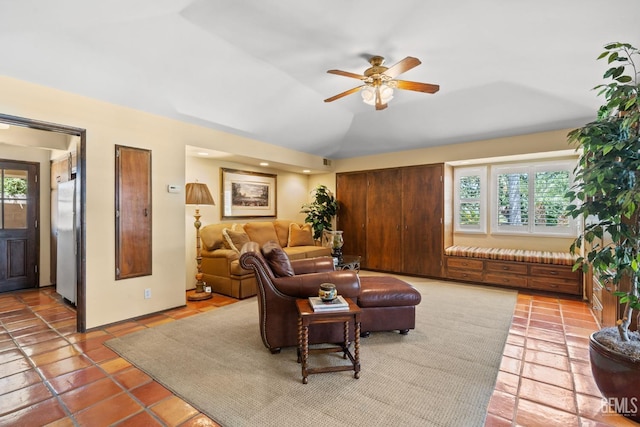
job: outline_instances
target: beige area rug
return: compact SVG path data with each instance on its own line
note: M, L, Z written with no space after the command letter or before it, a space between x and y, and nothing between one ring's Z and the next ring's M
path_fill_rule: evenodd
M361 375L355 380L352 371L310 375L308 384L303 385L295 348L287 348L273 356L263 345L259 336L257 300L253 299L107 341L106 345L223 426L483 426L488 403L493 391L517 296L517 292L404 277L422 293L422 303L417 307L416 328L404 337L396 332L379 332L361 340ZM327 363L345 363L339 354L311 355L311 366Z

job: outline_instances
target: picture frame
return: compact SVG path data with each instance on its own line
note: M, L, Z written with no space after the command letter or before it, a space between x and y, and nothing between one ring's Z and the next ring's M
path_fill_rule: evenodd
M249 171L221 168L221 219L277 217L277 175Z

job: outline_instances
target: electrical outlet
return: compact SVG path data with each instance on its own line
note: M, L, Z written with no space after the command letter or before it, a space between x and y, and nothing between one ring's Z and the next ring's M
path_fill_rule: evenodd
M152 289L148 288L144 290L144 298L146 299L150 299L151 297L151 290Z
M206 286L205 288L205 292L209 293L213 292L212 291L210 286Z

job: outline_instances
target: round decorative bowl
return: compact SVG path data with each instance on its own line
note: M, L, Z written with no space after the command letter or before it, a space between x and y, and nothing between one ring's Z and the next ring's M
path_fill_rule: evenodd
M337 296L337 290L335 285L331 283L324 283L320 285L319 293L319 297L324 301L330 301L334 300Z

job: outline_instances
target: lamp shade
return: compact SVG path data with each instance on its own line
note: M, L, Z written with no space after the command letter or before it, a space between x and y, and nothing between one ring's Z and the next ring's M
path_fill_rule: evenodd
M186 201L185 199L187 205L215 205L213 198L206 184L197 182L195 183L187 183L186 186Z

